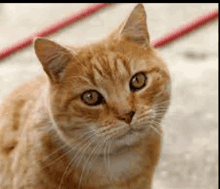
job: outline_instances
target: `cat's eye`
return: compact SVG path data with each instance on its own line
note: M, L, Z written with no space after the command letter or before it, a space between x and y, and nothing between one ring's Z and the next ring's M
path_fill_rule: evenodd
M135 92L136 91L142 89L145 85L146 87L147 78L143 72L138 72L140 73L137 73L131 78L130 83L130 87L131 91Z
M103 97L100 93L95 90L87 90L89 91L85 91L81 96L82 101L88 105L92 105L93 106L98 105L102 103L103 103L104 98Z

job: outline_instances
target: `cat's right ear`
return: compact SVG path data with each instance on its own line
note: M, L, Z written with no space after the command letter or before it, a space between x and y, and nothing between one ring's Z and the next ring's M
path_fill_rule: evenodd
M61 80L62 73L67 64L73 56L71 52L66 48L52 41L45 38L35 38L34 41L34 46L35 52L38 58L42 65L44 70L52 81L55 82L59 82L60 78Z
M119 27L118 29L119 37L136 44L139 45L146 47L150 44L150 39L147 24L146 12L145 11L144 5L139 3L139 4L136 5L127 18Z

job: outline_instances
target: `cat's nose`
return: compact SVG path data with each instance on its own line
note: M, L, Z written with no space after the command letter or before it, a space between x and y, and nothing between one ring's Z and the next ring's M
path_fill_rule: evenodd
M123 115L118 117L119 120L123 120L124 121L128 124L130 124L132 120L135 113L135 111L131 111Z

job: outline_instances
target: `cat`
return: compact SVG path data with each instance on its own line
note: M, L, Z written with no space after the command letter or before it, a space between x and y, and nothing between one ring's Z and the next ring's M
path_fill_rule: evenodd
M159 160L162 142L162 129L160 124L169 106L171 97L171 83L170 74L166 64L155 49L150 43L150 38L147 26L145 10L143 4L137 4L123 23L104 38L92 43L77 47L64 46L45 38L35 38L34 43L35 53L45 72L19 87L7 97L1 107L0 112L0 189L116 189L151 189L154 172Z

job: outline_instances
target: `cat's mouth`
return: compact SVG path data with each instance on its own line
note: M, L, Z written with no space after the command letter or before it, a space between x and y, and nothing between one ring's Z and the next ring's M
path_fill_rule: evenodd
M115 141L120 140L127 136L127 135L131 135L135 133L142 133L144 130L144 128L138 129L131 128L128 130L129 131L119 136L115 137L114 138Z
M138 135L144 132L146 130L143 128L139 129L135 129L131 128L125 133L119 136L112 138L111 142L112 149L110 153L109 151L108 157L113 156L121 154L124 152L130 151L129 150L130 148L134 146L133 145L138 143L139 139L141 139L142 138ZM97 155L100 157L104 157L105 153Z

